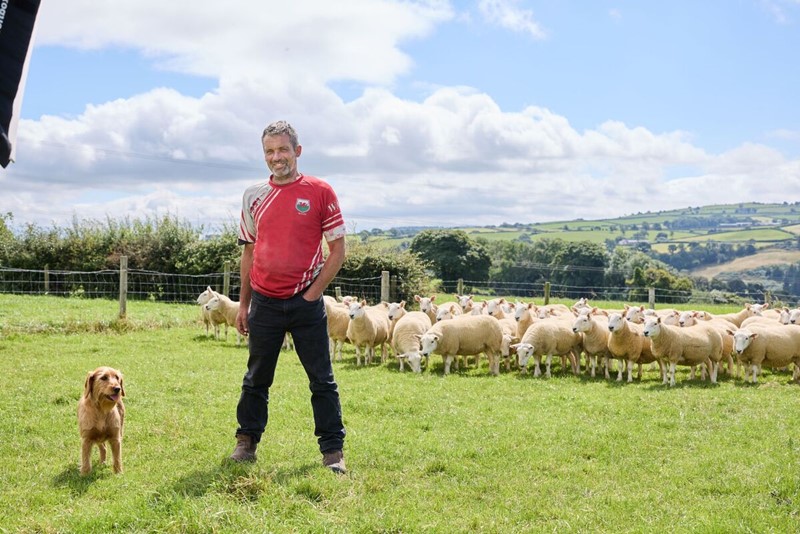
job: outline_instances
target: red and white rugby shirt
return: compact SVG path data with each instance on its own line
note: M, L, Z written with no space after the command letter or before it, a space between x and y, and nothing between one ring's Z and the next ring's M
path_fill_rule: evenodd
M289 298L310 285L323 266L322 236L329 242L344 237L346 229L335 192L329 184L313 176L300 175L295 181L284 185L273 184L272 180L249 187L244 193L239 236L239 244L255 243L253 265L250 272L250 282L253 289L265 295L276 298Z

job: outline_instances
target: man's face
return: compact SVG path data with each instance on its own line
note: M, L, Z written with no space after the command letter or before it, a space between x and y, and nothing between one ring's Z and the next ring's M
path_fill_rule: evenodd
M274 177L279 180L293 177L296 171L296 161L301 152L301 146L293 147L288 135L282 135L266 136L263 140L263 145L266 162Z

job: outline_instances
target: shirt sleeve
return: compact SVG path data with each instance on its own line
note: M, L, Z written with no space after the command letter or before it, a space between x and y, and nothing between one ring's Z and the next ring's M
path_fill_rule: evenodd
M344 237L346 234L346 228L343 216L340 210L338 199L333 189L330 187L326 189L325 200L325 212L323 216L323 221L322 225L323 235L328 242Z
M252 243L256 241L257 232L254 218L250 210L250 206L252 203L252 188L245 191L243 197L238 239L240 245Z

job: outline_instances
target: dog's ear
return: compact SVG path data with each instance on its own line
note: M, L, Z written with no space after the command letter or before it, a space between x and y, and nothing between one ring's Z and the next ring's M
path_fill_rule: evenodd
M121 390L120 390L122 398L123 397L125 397L125 392L123 382L123 377L121 373L119 373L119 383Z
M90 371L87 375L84 387L84 398L91 398L95 377L94 372Z

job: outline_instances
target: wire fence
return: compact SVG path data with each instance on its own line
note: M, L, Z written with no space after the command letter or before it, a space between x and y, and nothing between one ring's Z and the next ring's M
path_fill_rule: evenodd
M576 300L583 299L667 305L687 303L700 305L730 302L730 295L712 291L707 292L623 287L587 287L552 284L545 282L528 283L519 282L477 281L460 279L452 281L443 281L443 287L458 288L455 293L517 298L521 300L561 299ZM93 298L120 298L121 270L104 270L91 272L0 268L0 293ZM227 294L232 300L238 300L241 282L239 272L218 272L199 275L174 274L132 269L125 272L127 288L125 298L132 300L147 300L174 303L195 303L198 295L208 287ZM366 278L336 277L325 292L333 296L349 295L374 303L383 300L397 301L409 296L398 295L396 288L403 281L392 275L388 287L383 275ZM792 295L756 293L736 295L744 302L778 302L787 306L797 306L798 298Z

